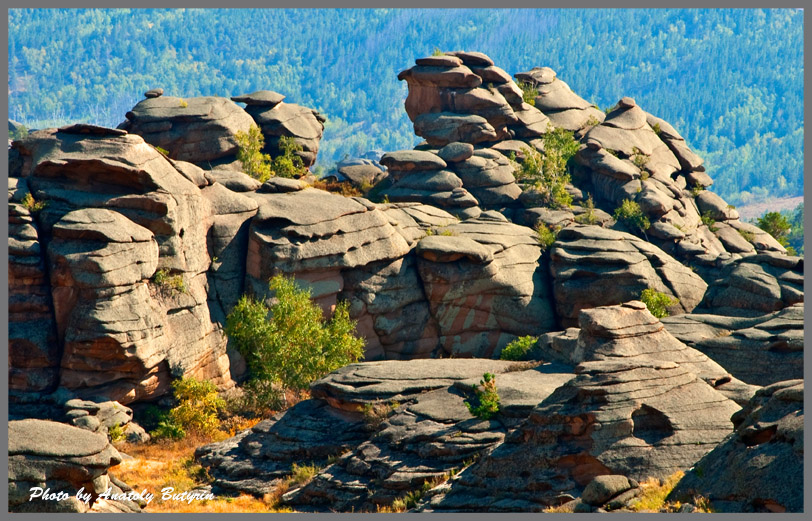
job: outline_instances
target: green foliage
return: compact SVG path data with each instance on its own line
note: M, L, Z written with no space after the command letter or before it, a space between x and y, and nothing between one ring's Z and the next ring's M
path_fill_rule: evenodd
M716 222L711 216L709 210L701 214L700 218L702 223L706 225L711 232L714 232L718 230L718 227L715 226Z
M291 137L280 136L278 147L281 152L281 154L273 159L271 166L273 172L277 177L294 178L306 174L307 170L301 157L296 154L297 151L303 151L302 146Z
M186 108L188 107L188 103L186 100L182 99L181 99L179 103L179 106L182 108Z
M47 201L36 201L30 191L23 198L21 202L24 207L31 213L34 214L39 212L43 210L47 205Z
M802 203L794 209L783 212L782 213L786 215L791 225L791 230L787 236L787 240L789 244L787 247L788 253L792 247L792 255L803 255L804 251L804 204Z
M518 86L519 86L522 92L522 97L524 102L532 106L535 106L535 97L539 95L537 88L531 84L526 82L519 82Z
M291 470L290 483L299 486L303 486L312 480L318 473L321 469L321 467L314 464L308 465L298 465L297 463L293 463Z
M747 241L752 243L755 239L755 234L752 232L747 230L739 229L738 228L738 233Z
M169 411L168 418L171 424L181 428L184 432L202 436L209 436L219 429L220 425L218 414L225 406L225 401L218 396L215 385L209 381L201 381L190 377L186 377L172 381L174 398L178 401L178 405Z
M170 275L170 270L167 268L161 268L156 271L151 280L156 285L163 289L167 289L170 294L175 293L185 293L187 290L182 274Z
M480 383L481 391L478 386L474 385L472 389L476 397L473 402L466 401L464 402L470 413L474 416L483 420L487 420L493 417L500 409L500 401L495 382L495 376L491 373L485 373Z
M649 160L648 156L644 154L636 147L634 147L633 152L634 152L631 157L632 163L643 172L646 168Z
M432 56L444 56L444 52L438 47L435 47L432 53Z
M117 423L108 429L108 436L111 442L116 443L124 440L125 437L123 427Z
M19 125L15 130L9 133L9 139L14 140L20 140L25 138L28 136L29 132L28 128L24 125Z
M246 359L251 378L246 385L251 395L259 403L275 409L284 401L283 389L306 390L311 382L338 368L356 361L363 356L364 340L354 335L355 322L349 318L349 307L347 301L337 304L331 320L325 321L320 307L310 300L310 291L299 289L293 279L278 275L270 281L269 286L275 293L275 302L271 306L244 295L227 318L226 333Z
M427 228L425 232L426 236L432 236L436 235L441 236L457 236L453 229L445 228Z
M593 225L599 222L595 213L595 208L593 198L591 193L586 200L581 204L584 209L584 213L578 215L573 219L580 224Z
M592 127L596 126L600 124L600 120L598 120L598 118L593 115L591 115L588 119L585 126Z
M169 153L168 150L158 146L154 146L155 149L164 156L167 157L168 157Z
M679 300L657 291L652 288L647 288L641 292L640 300L645 303L651 314L657 318L663 318L669 316L668 307L679 303Z
M692 187L691 192L691 193L694 198L698 197L701 192L705 190L705 187L700 185L696 185Z
M235 136L239 149L237 154L237 158L242 164L243 168L243 172L263 183L269 179L272 175L272 160L270 156L261 152L264 146L264 137L259 127L252 124L248 132L237 131Z
M622 223L631 230L637 230L644 233L650 226L650 222L647 216L644 215L638 203L629 199L624 199L619 207L615 210L614 215L615 220Z
M566 186L570 181L570 176L568 170L568 164L579 148L578 142L574 140L572 132L561 128L548 128L548 132L542 136L545 151L543 155L534 149L522 148L525 157L515 175L518 180L526 182L534 192L538 194L541 203L554 208L569 208L572 202L572 196L566 191Z
M787 247L789 243L787 238L792 227L787 217L778 212L771 211L766 213L757 219L754 224L768 233L779 242L782 246Z
M537 234L537 238L542 251L543 252L547 250L551 246L555 243L557 231L552 229L544 223L539 223L535 230Z
M538 339L538 337L530 336L524 336L515 339L508 344L502 351L500 354L500 359L505 360L520 361L525 359L525 357L533 347Z
M655 123L652 127L652 129L659 137L662 131L659 123Z
M151 438L158 440L164 439L173 440L179 440L185 438L187 434L183 428L167 417L165 417L159 421L158 426L152 431L150 433Z

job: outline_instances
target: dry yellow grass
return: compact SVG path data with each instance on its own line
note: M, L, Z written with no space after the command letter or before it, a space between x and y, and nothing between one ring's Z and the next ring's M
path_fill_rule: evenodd
M120 451L133 457L110 469L110 473L125 482L138 493L145 489L154 495L153 500L146 506L145 511L158 513L177 512L189 513L198 512L215 512L219 513L240 512L256 513L261 512L289 512L292 510L276 508L276 504L282 493L269 495L262 499L243 494L238 497L217 497L212 500L199 500L189 501L168 499L164 501L161 496L161 490L166 487L174 487L174 493L189 491L206 484L211 480L205 469L195 462L193 457L195 448L201 445L229 437L229 433L219 432L212 438L190 437L176 441L162 441L145 444L119 443L115 445ZM232 430L245 430L260 420L247 420L235 426Z

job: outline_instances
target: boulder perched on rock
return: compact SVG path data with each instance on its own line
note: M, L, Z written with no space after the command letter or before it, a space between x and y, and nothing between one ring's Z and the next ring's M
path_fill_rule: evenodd
M145 503L128 500L99 499L99 495L109 490L111 494L123 494L118 480L112 481L107 470L121 462L121 455L109 442L106 435L93 433L86 430L56 422L32 419L9 421L9 511L14 512L140 512ZM56 500L30 499L35 486L44 492L47 488L52 493L64 492L68 497ZM88 503L77 499L77 492L82 489L90 495Z
M790 380L773 384L757 392L748 405L734 415L732 419L736 427L735 433L696 463L671 492L668 499L688 501L697 493L708 499L716 512L768 512L779 513L802 512L804 503L802 487L804 462L803 445L803 404L804 386L802 380Z
M687 344L710 357L737 378L755 385L769 385L778 381L803 378L804 334L804 305L800 303L775 312L755 317L734 317L697 313L663 318L662 322L670 333Z
M250 116L241 108L233 102L226 98L212 96L188 98L179 98L171 96L161 96L142 100L126 114L126 120L118 127L134 134L138 134L148 143L166 150L169 158L190 162L207 169L212 165L223 164L239 169L239 163L235 160L238 149L236 138L237 131L247 132L253 122Z
M593 126L603 121L605 116L603 112L573 92L569 86L557 77L555 71L548 67L536 67L526 72L520 72L514 75L518 81L527 84L539 93L535 98L535 108L539 110L549 119L553 126L573 131L580 131L585 128Z
M247 104L245 110L260 128L264 137L265 145L263 152L275 157L285 152L280 145L280 138L284 137L292 139L303 149L295 152L303 161L305 167L310 167L315 163L319 147L320 140L323 134L326 118L317 111L297 104L285 103L280 99L278 94L268 91L261 91L252 94L234 98Z
M564 327L573 326L581 309L624 302L639 299L643 290L651 288L679 300L668 308L671 314L689 312L694 309L703 297L707 285L699 276L652 244L629 234L594 226L573 225L560 231L550 251L550 271L552 275L556 310Z

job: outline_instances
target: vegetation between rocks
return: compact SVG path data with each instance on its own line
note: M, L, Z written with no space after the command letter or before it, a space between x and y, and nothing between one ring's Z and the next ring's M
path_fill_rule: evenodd
M170 275L170 270L167 268L161 268L156 271L151 280L154 284L163 289L169 290L170 293L186 293L187 287L181 274Z
M246 395L257 407L277 408L287 401L283 390L305 391L311 382L338 368L362 358L365 341L354 334L356 322L349 318L349 304L343 301L337 305L330 320L325 320L321 308L310 299L310 290L300 289L293 278L277 275L269 283L269 288L276 293L273 305L244 295L227 318L226 333L246 359L250 376L245 385Z
M474 416L483 420L488 420L500 411L500 400L495 382L495 376L491 373L485 372L479 386L473 385L472 389L475 395L475 399L471 403L467 400L464 402L470 413Z
M264 137L259 127L252 124L248 132L238 131L235 135L239 149L236 158L242 163L244 172L259 181L264 182L274 176L292 178L304 175L307 171L303 161L296 153L303 148L292 138L284 136L280 137L278 146L282 154L273 159L269 154L261 152L265 145Z
M642 232L645 236L645 231L651 226L650 221L643 213L638 203L629 199L624 199L619 207L615 211L613 215L616 221L620 222L632 230Z
M679 303L678 299L669 296L652 288L647 288L642 291L640 299L647 307L651 314L657 318L663 318L669 316L668 307Z
M33 196L29 191L23 198L21 202L24 207L31 213L34 214L39 212L43 210L47 205L47 201L36 201Z
M531 351L539 337L537 337L528 335L517 338L512 341L504 348L500 354L500 360L521 361L525 360L526 355Z

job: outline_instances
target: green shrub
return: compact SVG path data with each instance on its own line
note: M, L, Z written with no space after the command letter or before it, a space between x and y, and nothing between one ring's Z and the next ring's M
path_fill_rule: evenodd
M169 290L170 293L185 293L187 290L182 274L170 275L170 272L168 268L161 268L155 272L151 280L155 284L163 289Z
M778 212L766 212L763 216L758 218L754 224L771 235L780 244L785 247L789 245L788 238L789 234L792 227L787 217Z
M169 153L166 149L163 148L158 146L154 146L155 149L164 156L167 157L168 157Z
M650 226L650 221L643 213L639 205L635 202L629 199L624 199L619 207L615 210L614 215L615 220L622 223L629 228L633 230L638 230L644 233Z
M585 209L585 212L579 215L574 218L575 221L581 224L593 225L597 223L598 219L594 211L595 208L593 199L591 193L581 206Z
M201 381L190 377L174 380L172 384L175 399L180 403L169 411L168 417L174 425L179 426L184 432L204 436L209 436L221 426L218 414L225 406L225 401L218 396L215 385L209 381Z
M321 467L315 464L307 465L298 465L297 463L293 463L291 470L291 475L289 479L289 484L298 486L302 486L310 482L318 473L321 469Z
M537 238L543 252L547 250L551 246L555 243L557 230L552 230L549 226L544 223L539 223L535 230L537 234Z
M655 123L652 127L652 129L659 137L661 134L661 128L659 123Z
M123 441L125 437L123 429L121 425L117 423L108 429L108 436L111 442L115 443L118 442Z
M29 191L23 198L21 202L24 207L32 214L37 213L44 209L47 205L47 201L36 201L33 196Z
M657 291L651 288L647 288L641 292L640 300L645 303L651 314L657 318L661 318L669 316L667 307L677 304L679 300Z
M593 115L591 115L588 119L586 123L586 126L591 127L597 126L601 123L599 119Z
M645 169L646 165L647 165L649 160L648 156L644 154L636 147L634 147L633 152L634 152L631 158L633 164L641 170Z
M701 192L705 190L705 187L704 187L700 185L696 185L691 189L691 193L694 198L698 197Z
M432 53L432 56L444 56L444 52L438 47L435 47Z
M542 136L545 151L543 155L534 149L522 148L525 157L515 175L518 180L527 182L532 190L536 191L539 195L540 203L555 208L569 208L572 202L572 196L566 191L566 186L570 181L570 176L568 170L568 164L579 148L578 142L573 138L573 133L561 128L548 128L548 132Z
M755 234L752 232L747 230L739 229L738 228L738 233L747 241L752 243L755 239Z
M537 88L531 84L526 82L520 82L518 85L522 91L523 101L531 106L535 106L535 97L539 95Z
M538 337L530 336L524 336L515 339L508 344L502 351L500 354L500 360L522 361L525 357L533 347L538 339Z
M159 421L158 426L153 430L149 432L152 439L159 440L164 439L175 440L179 440L186 437L186 431L167 417L165 417Z
M500 401L495 382L495 376L491 373L485 373L482 380L480 382L481 390L474 384L473 389L476 398L473 403L468 401L464 402L470 413L475 416L483 420L488 420L500 411Z
M270 155L260 152L264 146L264 137L259 127L252 124L248 132L238 131L235 136L239 149L237 155L237 159L242 163L243 171L250 176L261 182L267 181L272 176L272 170L271 166L272 160Z
M364 340L354 335L355 322L349 318L349 307L346 301L337 305L331 319L326 321L319 306L311 301L309 290L298 289L293 278L276 275L269 283L269 287L276 292L276 302L271 306L244 295L227 318L226 333L246 359L251 376L246 385L249 394L259 404L275 409L284 403L284 389L306 390L311 382L338 368L356 361L363 356Z
M702 223L708 227L711 232L715 232L719 229L715 226L716 222L711 216L709 210L701 214L700 218Z
M274 175L279 177L292 178L306 174L307 170L301 157L295 153L303 150L302 146L292 137L282 136L279 139L278 147L281 152L281 154L272 160L271 169Z

